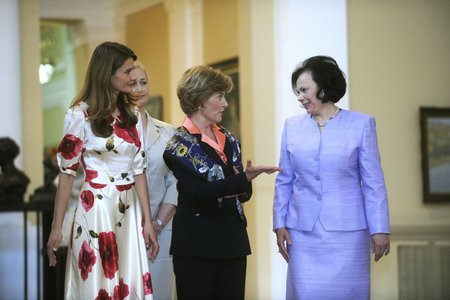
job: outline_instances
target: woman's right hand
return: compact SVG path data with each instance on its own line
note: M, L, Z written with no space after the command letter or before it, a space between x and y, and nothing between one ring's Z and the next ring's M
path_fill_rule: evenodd
M57 262L56 257L56 253L61 243L62 239L62 230L52 229L47 243L47 254L49 261L49 265L50 267L55 266Z
M279 250L279 252L283 257L288 264L289 261L289 254L287 248L287 246L291 245L291 240L289 232L286 227L280 227L282 228L275 229L275 231L277 239L277 243Z

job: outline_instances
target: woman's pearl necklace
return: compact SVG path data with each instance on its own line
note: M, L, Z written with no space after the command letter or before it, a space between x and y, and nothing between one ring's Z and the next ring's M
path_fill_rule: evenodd
M314 121L315 120L319 128L320 127L325 127L329 121L337 116L341 110L340 108L336 106L335 112L330 117L328 120L322 123L318 122L314 115L312 113L311 116Z

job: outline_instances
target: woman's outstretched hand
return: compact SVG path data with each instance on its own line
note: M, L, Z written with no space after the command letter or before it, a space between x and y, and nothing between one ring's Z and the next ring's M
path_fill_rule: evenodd
M259 175L263 173L270 174L281 170L279 167L275 166L267 166L263 165L253 166L251 160L247 160L246 170L245 171L247 179L250 182L254 179Z

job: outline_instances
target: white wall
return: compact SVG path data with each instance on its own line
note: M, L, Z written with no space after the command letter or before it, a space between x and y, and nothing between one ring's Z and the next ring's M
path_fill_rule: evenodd
M19 0L0 0L0 39L2 42L2 47L0 47L0 57L2 57L2 72L0 72L0 89L2 92L0 99L0 106L4 110L0 122L0 137L9 137L15 141L21 149L23 145L22 136L22 124L21 120L22 116L21 85L21 67L20 52L20 48L19 5ZM14 161L18 167L22 169L22 154Z

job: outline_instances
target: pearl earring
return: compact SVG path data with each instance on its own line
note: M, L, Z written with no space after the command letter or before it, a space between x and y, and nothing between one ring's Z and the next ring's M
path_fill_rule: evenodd
M323 89L319 94L319 98L323 99L325 94L324 93Z

